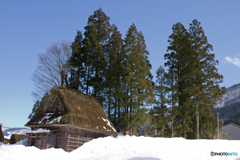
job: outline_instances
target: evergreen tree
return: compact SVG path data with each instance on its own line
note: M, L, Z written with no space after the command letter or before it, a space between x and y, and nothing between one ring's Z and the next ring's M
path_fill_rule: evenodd
M178 23L173 26L173 32L169 37L169 41L170 45L167 50L171 53L167 53L163 56L168 60L165 64L165 66L168 66L176 76L176 95L178 103L178 107L176 109L177 113L176 117L177 119L176 123L175 128L179 129L179 130L182 135L182 136L186 138L186 133L193 131L190 127L191 123L192 123L191 118L191 113L192 107L191 103L189 103L191 100L188 88L191 84L189 80L190 78L188 74L191 69L191 51L192 51L188 33L184 26L180 23Z
M108 46L108 42L110 38L111 34L111 30L112 28L109 21L110 21L110 18L103 12L101 8L97 10L96 10L93 15L90 15L88 19L88 25L94 25L97 32L97 39L101 45L102 47L103 52L106 53L107 51Z
M88 26L93 25L94 25L96 32L96 39L99 43L101 46L102 53L101 54L104 58L108 56L109 51L108 51L110 46L109 43L110 38L111 34L112 28L109 21L110 21L110 18L103 12L101 8L97 10L96 10L93 15L90 15L88 19ZM108 96L106 97L108 98L103 98L103 91L107 84L105 83L106 78L101 76L105 70L107 61L105 60L102 61L97 68L100 77L93 79L94 80L90 83L96 84L94 88L94 95L100 99L102 101L105 99L105 101L110 97ZM85 30L87 27L86 25ZM95 87L98 86L97 88Z
M120 99L122 96L121 86L121 82L123 70L122 62L123 60L123 50L122 52L123 41L121 37L122 36L118 29L114 24L112 27L112 34L109 41L109 47L107 55L107 64L106 68L104 72L105 82L106 80L105 87L105 92L107 96L108 103L108 107L107 112L110 119L110 115L112 109L113 111L113 122L119 131L120 116ZM118 114L118 118L117 120L117 116Z
M167 89L166 87L167 83L166 74L164 68L161 66L160 66L156 73L157 74L156 78L155 95L158 98L155 103L155 107L153 108L154 116L153 114L154 121L156 128L160 129L162 138L164 136L164 132L168 125L167 123L169 120L168 110L166 105L168 102L167 97L166 99Z
M176 116L177 99L176 94L176 83L177 85L176 80L177 78L175 72L173 72L173 69L169 68L168 72L166 74L166 88L168 95L168 103L171 107L170 106L169 111L171 114L171 135L173 138L175 134L174 127L175 120L174 120ZM171 64L171 60L170 58L170 62Z
M216 65L218 64L218 61L214 60L214 54L209 53L212 49L212 45L208 43L207 39L201 26L199 25L202 24L195 19L190 25L189 34L190 32L190 38L192 45L193 52L192 53L192 62L193 60L192 72L190 72L192 79L192 86L194 87L189 88L194 100L193 103L195 107L196 119L196 123L195 138L199 140L199 128L200 126L199 115L208 117L211 112L213 108L214 104L216 104L217 100L220 100L222 96L225 92L225 88L220 88L218 84L222 82L223 76L217 73Z
M70 88L82 91L86 91L86 80L85 80L87 73L87 69L85 65L86 59L85 60L86 56L84 55L83 48L83 38L82 33L81 31L77 31L77 34L74 41L71 46L72 50L72 55L69 60L69 64L71 67L71 75L69 79L70 84Z
M94 91L94 96L97 97L97 93L102 90L103 70L104 72L105 64L105 59L104 54L102 50L102 47L97 39L97 33L95 29L95 27L92 23L92 25L86 26L85 29L86 30L84 34L85 36L84 40L83 41L83 50L85 58L85 66L87 67L86 84L87 84L86 89L86 94L88 94L89 88L89 86L92 86Z
M127 109L126 108L127 114L126 114L129 124L130 124L128 130L130 130L130 133L132 136L134 127L138 127L141 123L137 123L136 116L143 113L142 107L146 104L152 104L154 96L153 93L153 88L152 83L149 76L150 75L150 68L149 61L147 60L149 52L146 49L144 38L142 34L138 32L136 27L133 23L129 29L126 35L124 47L126 56L126 68L125 66L126 75L124 78L125 87L127 92L125 97L126 101Z
M169 60L164 65L169 67L168 78L172 83L168 89L174 89L176 98L177 96L178 106L174 110L176 111L174 124L176 129L181 132L183 137L194 138L199 139L201 134L202 137L210 137L208 133L212 131L213 127L211 122L216 118L212 113L213 107L225 92L225 87L220 88L218 84L222 82L222 75L218 74L216 66L219 62L214 59L214 54L211 54L212 46L209 44L200 24L197 20L193 20L193 22L190 26L189 32L187 32L183 25L180 22L173 26L173 34L169 38L170 45L168 48L169 53L165 54L165 59ZM195 135L192 134L194 129L195 127ZM171 79L171 75L177 77Z

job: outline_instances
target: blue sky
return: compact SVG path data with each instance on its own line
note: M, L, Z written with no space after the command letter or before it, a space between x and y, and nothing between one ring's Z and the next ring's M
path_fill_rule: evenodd
M155 77L157 68L165 63L163 55L166 53L168 36L172 33L172 25L180 21L187 29L194 18L201 22L209 43L213 45L215 57L219 62L218 68L220 73L224 76L223 82L221 86L229 87L240 82L240 23L239 19L240 15L240 1L189 1L159 1L153 0L149 1L135 0L129 1L125 0L119 1L112 1L108 0L100 1L79 1L74 0L68 1L58 0L24 1L2 0L0 3L0 100L0 121L4 126L13 127L22 127L28 122L27 118L31 111L34 103L31 93L34 89L34 84L31 79L34 72L37 66L37 54L45 52L47 47L53 42L63 41L61 40L73 41L76 35L77 30L84 31L84 26L86 26L88 17L93 14L93 12L101 7L102 9L110 19L111 24L115 23L124 38L127 31L131 24L134 22L138 30L143 32L148 50L150 52L149 59L153 67L151 71Z

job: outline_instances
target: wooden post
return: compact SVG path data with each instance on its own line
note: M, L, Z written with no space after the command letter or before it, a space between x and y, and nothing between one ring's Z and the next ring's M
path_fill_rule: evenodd
M43 142L42 134L40 134L41 139L40 144L40 149L42 149L42 143L43 145L42 140ZM37 139L37 136L36 137Z
M68 148L67 146L68 150L67 150L69 153L69 139L70 135L69 133L67 138L68 144Z

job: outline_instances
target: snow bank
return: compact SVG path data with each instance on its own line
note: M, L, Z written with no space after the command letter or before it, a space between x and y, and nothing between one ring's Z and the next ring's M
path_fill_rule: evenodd
M115 138L113 137L108 137L95 139L90 142L86 143L81 147L69 153L66 152L61 149L54 149L40 150L34 147L25 147L21 145L4 145L0 147L0 160L14 160L16 159L21 160L33 160L52 159L50 158L61 160L71 159L72 160L173 160L183 160L194 159L207 160L224 159L231 160L236 159L240 160L240 147L240 141L218 140L187 140L183 138L154 138L146 137L124 136L119 136ZM210 153L213 152L231 152L238 153L239 155L235 156L211 156Z

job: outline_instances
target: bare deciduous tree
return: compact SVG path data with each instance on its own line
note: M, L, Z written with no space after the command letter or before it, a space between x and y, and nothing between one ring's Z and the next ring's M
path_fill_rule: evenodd
M36 98L42 97L44 94L49 92L52 87L57 86L67 87L68 85L68 77L70 73L70 69L67 63L71 55L71 43L66 41L62 41L60 42L54 42L49 46L48 46L46 51L47 52L38 54L38 66L33 76L32 80L34 81L35 85L35 91L33 91L33 96Z

